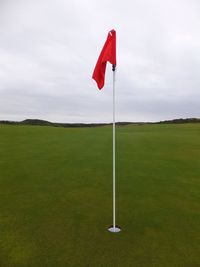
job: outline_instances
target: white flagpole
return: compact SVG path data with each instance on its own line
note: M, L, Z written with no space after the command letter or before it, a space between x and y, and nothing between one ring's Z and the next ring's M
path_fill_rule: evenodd
M116 226L116 205L115 192L116 188L115 183L115 73L116 75L115 71L115 67L114 65L112 69L113 71L113 228L117 227Z
M117 226L116 228L116 188L115 166L115 82L116 66L114 65L112 65L113 77L113 226L108 229L111 232L119 232L122 230Z

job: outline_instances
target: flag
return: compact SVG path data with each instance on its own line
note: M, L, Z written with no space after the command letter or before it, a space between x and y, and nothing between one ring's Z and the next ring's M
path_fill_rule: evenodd
M108 34L107 39L100 54L95 67L92 77L97 83L98 88L101 89L103 88L104 84L107 61L111 63L112 65L116 66L116 34L115 30L111 30Z

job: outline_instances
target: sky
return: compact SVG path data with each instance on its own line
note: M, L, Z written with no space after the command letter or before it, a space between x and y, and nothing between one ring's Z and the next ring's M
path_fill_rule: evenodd
M108 33L111 29L115 29L117 34L116 106L116 121L156 121L179 118L200 117L200 8L200 0L126 0L122 1L104 0L0 0L0 120L7 120L20 121L26 119L42 119L54 122L81 122L85 123L96 122L112 122L112 66L107 64L105 87L99 91L95 82L91 77L93 70Z

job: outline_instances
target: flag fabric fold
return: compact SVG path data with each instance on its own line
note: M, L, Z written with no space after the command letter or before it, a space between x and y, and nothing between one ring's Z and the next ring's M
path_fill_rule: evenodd
M115 30L110 30L112 31L109 31L106 41L100 54L95 67L92 77L96 82L99 89L102 89L104 85L105 78L105 74L107 62L110 62L112 65L116 66L116 34Z

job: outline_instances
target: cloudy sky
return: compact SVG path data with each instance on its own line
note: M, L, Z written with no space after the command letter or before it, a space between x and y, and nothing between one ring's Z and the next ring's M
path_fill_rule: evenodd
M200 0L125 0L121 1L104 0L0 0L0 120L22 120L28 118L36 118L59 122L112 122L112 77L111 64L107 65L106 81L104 89L99 91L91 77L98 56L106 39L108 31L114 28L117 33L117 48L116 117L116 121L156 121L184 117L200 117Z

